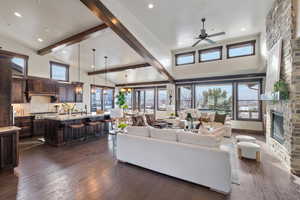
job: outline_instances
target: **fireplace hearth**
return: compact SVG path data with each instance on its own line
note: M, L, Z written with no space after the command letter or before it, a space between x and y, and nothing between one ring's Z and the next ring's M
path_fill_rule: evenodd
M271 129L271 137L281 144L283 144L285 140L284 134L283 121L283 113L279 113L279 112L272 111L271 114L272 114L271 118L272 122Z

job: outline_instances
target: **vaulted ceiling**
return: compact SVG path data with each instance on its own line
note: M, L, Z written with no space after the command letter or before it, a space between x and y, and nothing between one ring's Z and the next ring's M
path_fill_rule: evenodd
M166 68L172 75L171 60L171 50L190 46L194 41L194 37L198 35L201 23L200 18L207 17L207 31L212 32L226 31L227 35L214 39L219 40L261 32L264 27L264 20L268 10L274 0L229 0L225 1L211 0L172 0L167 1L155 0L101 0L108 8ZM33 49L38 50L70 36L103 23L82 3L78 0L0 0L0 35L7 36ZM81 64L85 71L92 71L92 49L96 48L96 70L104 68L104 56L108 56L108 68L146 62L143 58L139 55L125 42L109 28L97 33L96 37L82 41L80 54ZM129 70L111 73L107 76L112 82L119 83L142 82L166 80L164 76L152 67ZM78 55L78 44L74 44L51 54L53 57L68 63L76 64ZM14 16L15 11L21 14L21 18ZM155 7L148 9L150 3ZM38 38L44 40L39 43ZM102 77L104 75L96 75Z

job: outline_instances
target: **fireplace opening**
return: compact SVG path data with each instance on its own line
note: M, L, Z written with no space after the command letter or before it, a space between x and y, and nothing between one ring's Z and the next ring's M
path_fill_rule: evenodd
M284 135L283 120L283 115L284 114L273 111L272 112L272 120L271 133L271 137L280 143L283 144L285 140Z

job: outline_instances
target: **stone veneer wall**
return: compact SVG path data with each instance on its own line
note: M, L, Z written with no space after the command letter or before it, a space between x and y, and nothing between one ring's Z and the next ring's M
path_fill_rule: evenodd
M296 24L296 20L293 0L275 0L273 6L268 14L266 22L266 35L267 49L270 50L281 37L283 41L283 45L281 69L281 79L284 79L288 83L290 92L290 101L283 101L275 103L267 102L266 105L266 128L267 142L277 157L281 159L293 173L300 175L300 101L300 63L297 64L293 63L293 53L292 42L295 36ZM285 142L281 144L276 141L270 136L271 132L271 112L272 110L283 113L284 119Z

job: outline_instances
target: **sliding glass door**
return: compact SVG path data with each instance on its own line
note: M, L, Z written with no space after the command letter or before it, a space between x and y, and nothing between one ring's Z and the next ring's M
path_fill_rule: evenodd
M155 105L155 100L154 89L139 89L135 91L136 93L136 107L140 112L149 113L154 113Z

